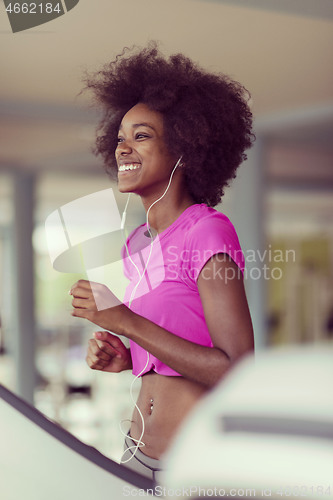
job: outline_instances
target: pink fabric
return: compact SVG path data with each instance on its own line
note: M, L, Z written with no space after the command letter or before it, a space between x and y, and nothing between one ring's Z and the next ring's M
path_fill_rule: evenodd
M209 259L216 254L228 254L243 273L244 267L244 258L235 229L230 221L226 216L204 204L195 204L186 209L174 223L156 237L151 250L149 237L145 236L146 226L142 225L131 234L127 242L129 252L140 273L143 273L150 251L151 253L146 272L136 289L130 305L132 310L178 336L203 346L213 346L205 320L197 285L198 276ZM130 341L134 375L142 375L153 369L158 374L175 376L181 375L149 353L149 363L144 370L147 361L147 352L134 342ZM131 280L126 290L124 303L129 305L131 294L140 278L137 271L128 257L127 250L123 248L124 273Z

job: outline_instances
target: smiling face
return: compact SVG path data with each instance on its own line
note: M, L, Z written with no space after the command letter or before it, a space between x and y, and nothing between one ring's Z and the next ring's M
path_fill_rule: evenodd
M178 158L169 152L164 139L164 128L163 117L161 113L151 110L148 106L142 103L138 103L125 114L120 125L118 137L118 145L115 152L115 155L118 167L118 188L120 192L133 192L142 196L153 196L160 195L166 187L173 168Z

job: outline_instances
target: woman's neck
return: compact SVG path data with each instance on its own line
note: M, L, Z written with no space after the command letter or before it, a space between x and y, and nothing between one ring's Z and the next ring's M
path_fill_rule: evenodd
M196 203L193 199L186 191L181 194L174 191L173 192L169 192L159 201L148 210L155 200L150 198L149 200L141 197L142 202L146 212L149 210L148 218L149 226L155 230L159 234L172 224L187 208Z

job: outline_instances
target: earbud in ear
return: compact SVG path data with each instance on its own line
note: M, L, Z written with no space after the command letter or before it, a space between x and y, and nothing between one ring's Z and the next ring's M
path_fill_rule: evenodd
M176 164L176 168L179 167L177 168L181 168L185 166L185 164L182 160L183 155L181 155L178 160Z

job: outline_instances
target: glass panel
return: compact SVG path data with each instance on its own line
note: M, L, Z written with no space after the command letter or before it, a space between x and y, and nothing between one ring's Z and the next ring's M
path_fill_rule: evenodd
M271 270L273 278L268 280L268 308L269 344L276 344L330 341L333 337L333 311L332 307L333 289L333 199L330 192L310 190L294 190L272 189L268 197L267 237Z

